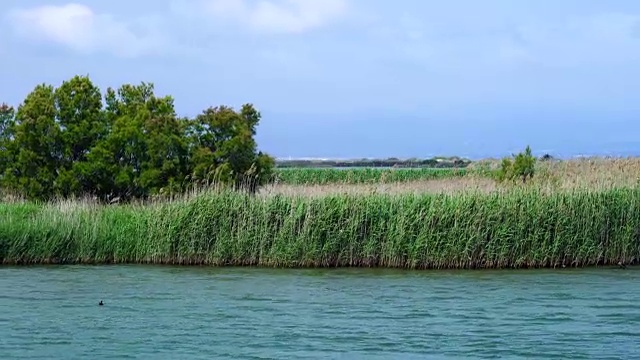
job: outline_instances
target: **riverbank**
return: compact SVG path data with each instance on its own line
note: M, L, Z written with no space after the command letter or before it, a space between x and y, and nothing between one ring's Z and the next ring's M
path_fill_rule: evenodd
M277 195L252 197L235 193L204 193L188 199L142 205L103 206L84 201L69 201L45 204L9 203L0 205L0 261L5 264L46 264L55 263L92 264L131 263L230 266L307 267L384 267L422 269L551 267L633 264L640 258L640 188L580 190L547 193L540 190L514 189L510 191L411 194L329 195L316 197Z

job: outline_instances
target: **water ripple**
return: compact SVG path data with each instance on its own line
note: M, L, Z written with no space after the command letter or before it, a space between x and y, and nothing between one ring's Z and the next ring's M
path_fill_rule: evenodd
M640 296L640 270L594 270L548 271L409 272L372 270L293 270L185 268L133 266L77 267L3 267L0 271L0 358L123 359L129 358L188 359L393 359L454 358L458 359L527 358L617 359L638 357L640 353L640 309L634 301ZM96 306L99 300L105 300L105 307Z

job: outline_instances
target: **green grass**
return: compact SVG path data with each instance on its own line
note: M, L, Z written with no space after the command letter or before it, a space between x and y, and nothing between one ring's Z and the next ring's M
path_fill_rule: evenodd
M439 169L431 168L397 169L365 168L347 169L342 169L328 168L324 169L304 168L293 168L289 169L276 169L275 180L277 183L290 185L316 185L339 184L366 184L406 182L420 180L425 180L444 179L465 176L469 171L465 169Z
M274 196L270 197L251 197L235 193L205 194L188 200L148 205L101 206L69 202L53 204L0 204L0 262L8 264L83 263L132 263L230 265L251 265L285 267L334 267L353 266L415 268L487 268L581 266L614 264L618 262L633 263L640 258L640 189L610 189L599 191L580 191L544 194L529 190L449 195L404 195L330 196L315 198Z

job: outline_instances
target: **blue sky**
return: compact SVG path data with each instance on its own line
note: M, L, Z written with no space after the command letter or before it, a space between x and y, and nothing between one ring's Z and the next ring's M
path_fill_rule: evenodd
M583 154L630 155L640 148L640 2L632 0L395 0L148 0L76 1L3 0L0 5L0 100L17 105L36 84L44 82L56 85L76 74L87 74L103 89L125 83L154 82L158 93L174 95L179 114L192 116L211 105L254 103L264 116L257 135L260 148L278 157L423 157L435 155L460 155L474 158L507 155L530 144L537 153L549 152L562 156Z

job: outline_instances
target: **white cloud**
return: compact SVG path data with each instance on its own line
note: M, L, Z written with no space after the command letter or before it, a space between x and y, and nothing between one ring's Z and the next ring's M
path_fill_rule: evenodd
M585 65L605 64L610 66L617 63L635 62L640 56L639 46L640 40L637 35L640 24L640 16L632 14L608 13L568 18L559 23L531 25L519 27L517 31L527 51L540 62L549 65L572 67L578 64Z
M377 35L391 41L396 40L397 53L415 62L429 67L450 68L456 71L461 68L496 68L495 64L522 65L537 65L549 68L574 68L589 66L612 66L637 62L640 58L640 15L620 13L600 13L591 15L569 16L556 19L530 21L522 21L516 24L504 24L482 23L475 29L453 31L445 25L431 23L412 15L404 15L397 20L395 32L391 31Z
M347 0L277 0L252 2L251 0L207 0L202 3L206 13L222 21L229 20L258 32L279 33L291 33L295 34L302 33L325 26L337 19L345 16L349 8Z
M140 21L140 24L134 24L116 20L110 14L99 14L93 11L89 6L75 3L70 3L65 5L58 6L48 5L25 9L15 9L9 13L9 19L15 31L18 35L31 40L51 42L85 54L100 52L110 53L122 57L135 57L158 52L163 50L163 40L154 24ZM132 30L132 25L138 25L138 30Z

